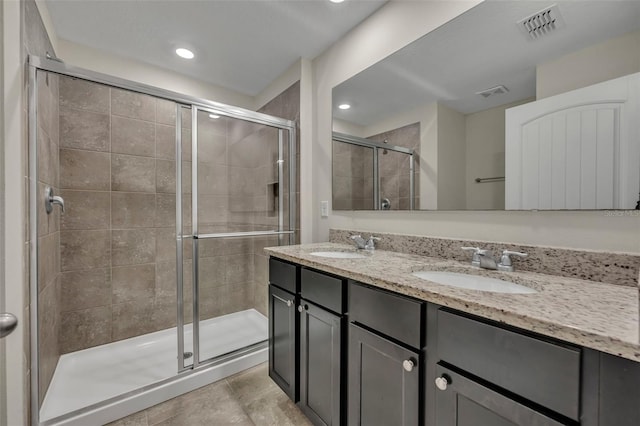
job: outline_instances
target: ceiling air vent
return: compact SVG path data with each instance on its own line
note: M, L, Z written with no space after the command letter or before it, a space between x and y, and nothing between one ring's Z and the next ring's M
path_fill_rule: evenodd
M505 86L501 85L487 89L475 93L478 95L481 95L482 97L487 98L491 96L496 95L507 93L509 91Z
M526 34L528 38L535 40L543 36L547 35L564 26L564 22L560 13L558 6L555 4L542 10L519 21L518 25L522 31Z

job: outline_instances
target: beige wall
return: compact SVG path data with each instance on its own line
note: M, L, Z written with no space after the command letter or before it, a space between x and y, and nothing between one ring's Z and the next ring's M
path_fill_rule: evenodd
M458 210L466 208L466 191L465 187L466 177L466 151L465 128L465 116L459 112L449 108L439 103L437 107L437 114L438 154L437 158L438 170L438 192L438 210Z
M437 103L432 103L423 109L421 113L420 126L421 154L419 167L420 171L420 209L436 210L438 206L438 164L437 160L438 156L438 134L437 111Z
M365 127L360 126L356 124L342 120L334 119L332 123L333 131L359 137L366 137L367 132Z
M505 205L505 182L479 183L474 182L476 178L498 177L504 176L505 170L505 110L512 107L533 101L533 97L525 100L499 106L474 113L465 116L466 151L466 208L470 210L503 210Z
M560 211L543 212L539 211L415 211L413 212L333 212L331 216L332 226L338 229L354 229L374 232L382 232L484 241L504 242L516 244L536 245L589 250L622 252L636 254L640 253L640 243L637 238L640 233L640 216L635 212L620 212L620 217L605 211L564 212Z
M331 168L332 88L361 71L460 14L479 2L475 1L459 1L397 2L393 1L388 3L364 21L331 47L313 60L314 76L314 98L315 116L313 134L313 143L310 151L306 154L314 159L310 164L312 175L312 186L306 201L312 213L309 234L303 234L303 242L320 241L328 240L329 228L336 225L335 219L340 213L333 212L329 218L320 218L320 201L331 200ZM382 221L381 226L392 225L394 219Z
M640 72L640 32L634 32L590 46L584 49L566 55L560 58L538 66L536 87L537 99L546 97L587 86L633 73Z

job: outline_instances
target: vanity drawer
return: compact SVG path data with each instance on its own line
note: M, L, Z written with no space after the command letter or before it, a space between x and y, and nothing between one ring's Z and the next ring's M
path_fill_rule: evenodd
M324 273L306 268L302 268L301 275L301 297L320 306L339 314L346 312L346 279L334 276Z
M269 281L270 283L290 292L296 294L299 290L297 283L297 268L295 265L270 257L269 260Z
M554 343L519 333L440 309L437 316L437 351L440 359L456 367L509 391L572 419L579 421L580 377L580 350L572 346Z
M418 349L422 347L421 333L422 315L424 308L424 303L410 298L354 282L350 282L349 309L350 321L364 325L392 338Z

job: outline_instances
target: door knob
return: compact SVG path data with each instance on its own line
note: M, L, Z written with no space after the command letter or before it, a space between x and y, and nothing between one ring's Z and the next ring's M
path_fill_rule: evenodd
M286 303L288 307L291 307L293 303L291 300L287 300Z
M438 389L443 391L447 389L447 387L450 382L447 376L446 375L442 375L442 376L435 379L435 384Z
M11 333L17 327L18 321L16 317L12 314L8 313L2 313L0 316L0 338L3 338Z
M411 372L415 366L416 364L414 360L412 359L406 359L408 360L404 360L402 364L403 368L408 372Z

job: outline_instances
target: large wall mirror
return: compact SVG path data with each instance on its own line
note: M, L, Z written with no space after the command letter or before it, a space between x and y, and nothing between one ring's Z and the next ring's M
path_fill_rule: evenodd
M333 89L333 208L351 210L408 209L439 210L529 210L640 209L640 1L495 1L487 0Z

